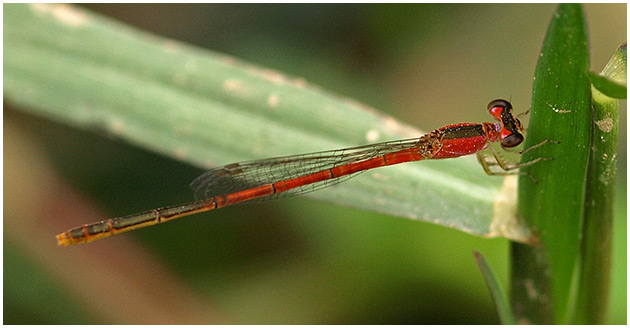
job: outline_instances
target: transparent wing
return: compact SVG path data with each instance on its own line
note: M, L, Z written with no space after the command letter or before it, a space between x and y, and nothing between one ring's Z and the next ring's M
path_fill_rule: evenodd
M389 153L417 147L421 139L414 138L343 149L272 158L231 164L209 170L194 180L189 187L194 191L196 199L203 199L232 193L287 180L293 179L347 164L354 163L373 158ZM284 192L257 198L250 202L264 201L277 198L298 195L313 191L344 181L362 172L359 172L300 186Z

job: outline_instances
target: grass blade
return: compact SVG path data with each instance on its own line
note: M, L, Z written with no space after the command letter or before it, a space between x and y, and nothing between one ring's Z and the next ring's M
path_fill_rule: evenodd
M558 7L550 24L541 50L533 86L532 111L526 148L546 139L562 142L558 145L549 144L524 155L523 162L540 157L548 157L556 159L528 167L524 170L540 181L535 183L525 175L519 179L519 212L523 219L533 227L540 239L539 248L513 244L513 289L514 307L520 320L539 324L546 323L566 323L569 319L571 293L579 251L579 229L584 207L584 190L591 137L590 132L591 99L589 81L587 77L589 58L586 26L582 9L579 5L563 4Z
M606 316L610 287L614 208L617 165L617 154L619 119L619 100L612 98L600 91L593 85L593 144L590 157L587 183L583 233L582 254L579 290L577 301L575 323L584 324L602 324ZM626 84L627 50L625 44L613 56L602 72L603 76L619 84Z
M192 47L142 32L80 9L65 5L39 5L7 4L5 8L4 93L7 100L32 113L85 129L103 131L139 146L205 168L237 161L333 149L388 140L420 136L420 132L360 104L321 90L301 80L209 51ZM311 197L347 206L403 217L428 221L483 236L505 236L514 240L528 241L528 231L519 226L492 222L502 179L488 178L471 157L451 160L402 165L361 175L349 182L330 188L324 193L312 193ZM501 217L502 222L517 222L512 214ZM483 110L486 104L480 104L478 110Z
M626 81L620 81L616 82L609 79L604 76L599 75L589 71L589 78L594 88L601 93L606 96L611 98L620 99L627 99L627 89L626 85L621 83Z
M510 306L507 296L501 287L491 267L484 257L480 252L475 250L473 252L476 261L481 271L493 300L502 325L513 325L517 324L514 314Z

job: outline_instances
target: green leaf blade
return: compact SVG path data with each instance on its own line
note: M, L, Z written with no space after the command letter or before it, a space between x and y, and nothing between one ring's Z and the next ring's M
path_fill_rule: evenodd
M582 231L583 236L580 286L576 304L577 309L575 323L584 324L602 324L606 317L610 287L613 235L614 209L617 166L617 152L619 128L619 100L604 93L597 86L593 84L593 144L590 158L586 192L586 196L584 220ZM621 84L626 84L627 50L624 44L611 59L602 72L605 79Z
M86 129L104 131L137 145L203 168L207 168L239 161L341 148L389 140L421 136L421 132L353 101L321 90L297 78L290 77L222 55L144 33L70 6L7 4L5 8L5 95L8 100L36 114ZM402 217L427 221L483 236L505 236L515 240L528 241L528 231L518 226L498 229L493 215L503 179L487 177L472 157L447 160L411 163L365 173L348 182L308 196L338 204ZM516 222L513 215L500 218L508 222ZM472 110L486 110L484 105Z
M627 88L625 84L618 83L607 78L599 75L589 71L589 78L594 88L606 96L617 99L627 99Z
M523 312L516 314L536 323L566 323L570 315L571 290L578 257L580 219L583 212L584 188L590 143L590 86L587 76L589 61L588 44L585 22L581 6L565 4L558 7L547 32L536 70L532 102L532 112L525 149L545 139L559 141L560 145L548 144L523 156L524 162L540 157L551 158L555 160L543 162L523 169L540 181L535 183L525 175L519 179L519 212L523 219L531 225L540 238L540 249L515 244L514 268L520 268L514 272L514 298ZM536 290L537 299L531 299L532 289Z
M514 325L518 323L511 308L509 303L509 299L501 287L497 278L494 272L485 258L480 252L475 250L473 253L478 266L485 280L501 322L504 325Z

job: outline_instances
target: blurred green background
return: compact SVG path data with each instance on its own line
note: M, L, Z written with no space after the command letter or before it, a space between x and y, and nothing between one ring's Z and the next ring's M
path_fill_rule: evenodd
M5 102L4 119L4 175L23 177L30 187L8 197L11 186L4 185L4 324L149 323L332 324L440 324L499 323L489 295L472 255L473 248L482 251L507 287L507 240L488 240L430 224L342 208L302 198L231 207L71 249L56 247L53 236L69 227L55 225L55 217L82 212L107 218L192 200L188 185L202 170L132 147L108 136L74 129L27 115ZM485 104L494 98L509 98L519 113L528 109L535 63L555 5L103 5L84 6L146 31L196 45L295 76L378 109L425 130L460 121L486 121ZM617 213L611 303L609 323L626 323L626 105L622 102ZM590 33L592 68L599 72L619 45L626 40L626 4L584 6ZM26 237L32 214L44 206L46 221L40 225L51 238L33 246ZM56 192L43 192L45 185L53 185Z

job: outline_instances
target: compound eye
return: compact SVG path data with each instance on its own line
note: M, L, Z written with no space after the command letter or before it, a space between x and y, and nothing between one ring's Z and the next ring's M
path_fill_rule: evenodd
M489 103L487 108L489 112L495 119L499 120L501 119L501 115L504 110L509 110L513 109L511 103L503 99L497 99L495 100L494 100Z
M488 109L490 109L494 107L511 108L513 108L512 107L511 103L506 100L502 99L498 99L491 101L488 105Z
M501 147L505 149L510 149L515 147L519 145L523 142L524 138L522 134L520 133L514 133L506 137L501 140Z

